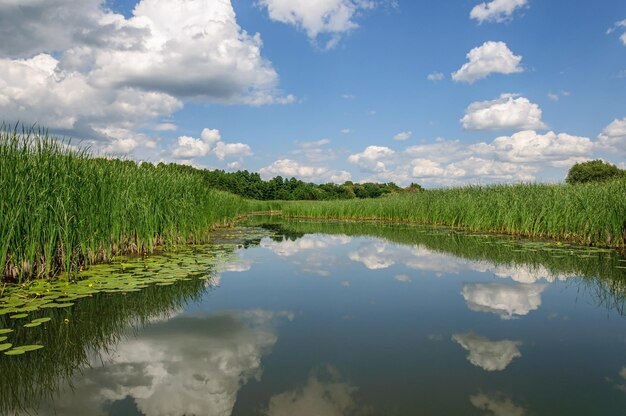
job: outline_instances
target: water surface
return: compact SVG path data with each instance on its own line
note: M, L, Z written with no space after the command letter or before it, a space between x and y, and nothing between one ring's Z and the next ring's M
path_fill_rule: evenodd
M474 415L626 415L626 320L623 313L626 294L626 262L615 252L487 236L469 236L443 229L385 225L338 224L257 220L266 229L251 241L231 241L223 235L219 247L230 255L216 257L202 277L128 294L105 294L82 300L66 312L70 323L48 324L45 348L19 357L0 357L2 409L9 414L108 415ZM209 255L211 246L194 251L193 256Z

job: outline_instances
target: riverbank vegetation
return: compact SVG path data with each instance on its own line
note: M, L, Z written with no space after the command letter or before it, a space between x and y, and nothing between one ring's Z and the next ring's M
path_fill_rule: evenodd
M0 134L0 277L14 282L28 278L53 276L63 272L78 270L91 263L106 261L117 253L150 253L156 245L206 241L212 228L229 223L243 213L271 208L265 203L248 200L225 192L211 189L203 179L196 174L165 165L139 164L133 161L92 157L88 151L75 148L40 131L2 129Z
M374 220L407 222L455 227L459 227L472 232L492 232L538 238L548 238L589 245L622 248L626 245L626 178L609 181L571 185L559 184L532 184L473 186L430 190L413 194L397 195L374 200L352 201L289 202L282 205L282 214L288 217L300 217L341 220Z

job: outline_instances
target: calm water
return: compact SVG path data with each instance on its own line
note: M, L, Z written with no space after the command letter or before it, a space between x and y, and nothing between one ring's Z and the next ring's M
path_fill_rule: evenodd
M0 357L3 410L10 414L105 415L516 415L626 415L626 320L624 313L626 263L614 253L481 236L464 236L442 230L412 227L335 224L293 223L271 225L264 236L246 244L220 246L231 255L221 257L201 281L196 279L125 295L107 294L83 300L72 308L70 322L46 328L53 338L44 349L19 357Z

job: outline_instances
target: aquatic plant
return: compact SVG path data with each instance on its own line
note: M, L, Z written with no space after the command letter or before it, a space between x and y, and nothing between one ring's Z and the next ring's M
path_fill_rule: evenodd
M52 276L64 272L76 271L91 263L107 261L117 253L150 253L157 244L195 243L207 241L211 228L232 222L236 217L246 212L266 209L266 203L252 201L224 192L211 189L201 177L191 172L161 165L109 158L93 157L87 149L48 135L44 130L10 128L3 126L0 130L0 276L8 280L21 281L27 278Z
M393 195L375 200L299 202L288 202L283 205L282 212L285 216L329 219L401 221L432 225L459 227L472 232L491 232L539 238L550 238L584 244L611 247L624 247L626 243L626 179L601 182L570 185L560 184L531 184L472 186L438 189L413 194Z

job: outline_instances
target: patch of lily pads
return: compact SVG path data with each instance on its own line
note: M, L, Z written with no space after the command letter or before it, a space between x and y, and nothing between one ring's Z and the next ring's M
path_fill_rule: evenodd
M234 249L246 244L251 239L258 239L269 234L267 230L246 228L217 232L213 243L209 245L172 247L166 251L153 256L139 257L122 257L111 263L94 265L70 278L66 276L56 280L35 280L26 284L5 286L0 295L0 319L12 327L35 328L51 321L52 317L44 317L28 320L31 313L42 314L48 309L71 308L81 299L96 296L121 296L140 291L152 286L170 286L182 281L197 279L206 280L219 264L227 261ZM13 346L7 339L14 328L0 328L0 350L6 355L19 355L42 348L42 345Z

